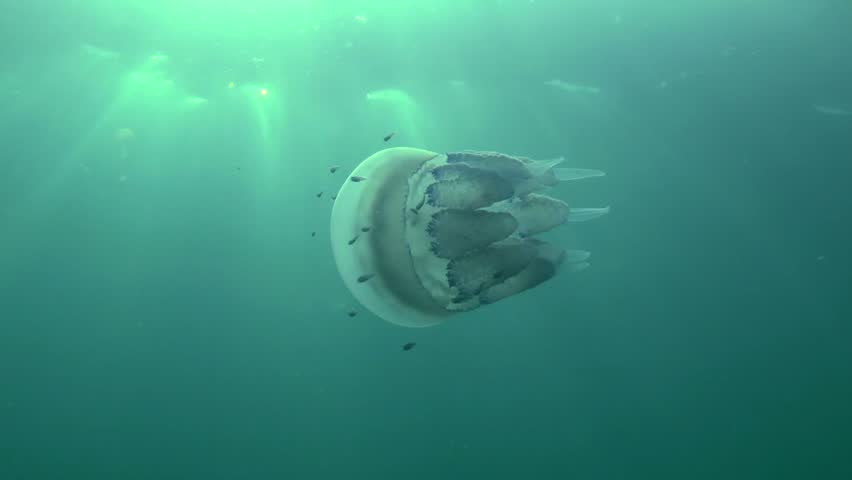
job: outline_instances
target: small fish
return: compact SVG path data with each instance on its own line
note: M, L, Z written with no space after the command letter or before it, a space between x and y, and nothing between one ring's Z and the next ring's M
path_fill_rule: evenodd
M382 139L386 142L387 142L392 139L395 134L395 132L391 132Z
M332 201L336 200L337 196L338 195L334 195L330 197Z
M357 176L354 176L350 177L350 179L351 181L356 183L359 182L366 180L366 178L365 177Z
M348 245L353 245L358 239L360 235L357 235L351 239L348 243Z
M412 349L416 346L416 342L409 342L402 346L402 348L404 351L408 351Z
M315 237L316 236L316 232L314 231L312 232L311 233L311 237Z
M416 206L415 209L418 211L422 208L425 203L426 199L426 195L424 195L424 196L421 200Z
M370 231L371 229L371 227L367 226L368 227L362 227L360 231L365 233Z
M358 277L357 280L358 283L363 283L369 280L375 276L374 272L369 274L365 274Z
M347 313L350 318L356 317L358 313L356 310L352 309L353 310L349 310L348 313Z
M339 168L339 166L333 166L329 168L330 173L335 173Z
M320 198L323 194L323 192L321 191L315 195L317 196L315 197Z

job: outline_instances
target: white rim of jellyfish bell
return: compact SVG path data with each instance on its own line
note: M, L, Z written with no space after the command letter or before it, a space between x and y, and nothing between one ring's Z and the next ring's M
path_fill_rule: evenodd
M409 185L408 178L420 165L440 154L422 149L397 147L380 151L365 159L345 180L335 200L331 216L330 235L333 254L339 272L346 286L362 305L384 320L404 327L427 327L441 323L454 314L439 305L422 286L416 273L405 238L405 208Z

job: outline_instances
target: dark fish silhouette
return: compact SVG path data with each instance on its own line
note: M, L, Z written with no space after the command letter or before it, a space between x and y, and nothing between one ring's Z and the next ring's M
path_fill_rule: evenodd
M385 136L383 140L386 142L392 139L395 134L395 132L392 132Z
M348 316L350 317L354 317L357 316L358 312L357 311L353 309L348 312Z
M361 228L361 232L365 232L365 233L370 231L371 227L367 226L368 227L363 227Z
M352 245L358 240L359 236L360 235L357 235L351 239L348 243L350 245Z
M333 166L329 168L330 173L334 173L340 168L337 166Z
M364 177L357 176L353 176L349 179L353 182L361 182L367 179Z
M322 196L323 192L322 191L316 194L317 198L320 198Z
M416 346L416 343L414 342L410 342L403 345L402 349L405 351L408 351L412 349Z
M369 274L365 274L358 277L357 280L358 283L363 283L369 280L375 276L374 272Z
M314 237L316 236L316 232L314 231L315 232L311 232L311 236Z

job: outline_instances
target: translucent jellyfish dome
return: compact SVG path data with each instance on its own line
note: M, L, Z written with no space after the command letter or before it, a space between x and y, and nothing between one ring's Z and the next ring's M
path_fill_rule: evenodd
M114 137L117 142L126 142L132 139L135 135L132 129L128 128L120 128L116 130Z
M120 156L122 159L128 157L128 143L136 136L133 130L129 128L120 128L115 131L114 137L115 141L119 144L120 150Z
M580 270L588 266L589 252L565 249L538 239L536 235L565 223L589 220L607 213L609 208L571 208L564 202L541 193L559 182L601 176L603 171L556 167L563 159L540 161L493 152L464 151L444 154L413 148L391 148L376 153L362 162L345 181L336 198L331 217L331 243L336 264L344 283L361 304L386 321L406 327L424 327L439 324L454 315L496 302L529 289L551 278L561 269Z

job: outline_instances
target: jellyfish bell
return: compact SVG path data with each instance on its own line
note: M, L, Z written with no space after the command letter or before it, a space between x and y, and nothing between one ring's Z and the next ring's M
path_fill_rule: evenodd
M452 316L501 300L534 287L551 278L567 264L569 270L580 270L588 266L589 252L567 249L539 240L536 235L567 222L589 220L607 213L609 208L572 208L562 201L540 193L561 181L575 180L605 175L597 170L556 167L563 159L541 161L494 152L463 151L443 154L419 149L399 147L380 151L363 161L343 183L333 207L330 229L333 255L344 283L362 305L384 320L405 327L425 327L442 323Z
M132 129L126 127L117 129L114 135L115 141L119 144L120 150L120 158L125 159L128 155L128 142L134 138L135 134Z
M135 135L132 129L128 128L120 128L116 130L114 137L116 141L121 142L125 142L133 138Z

